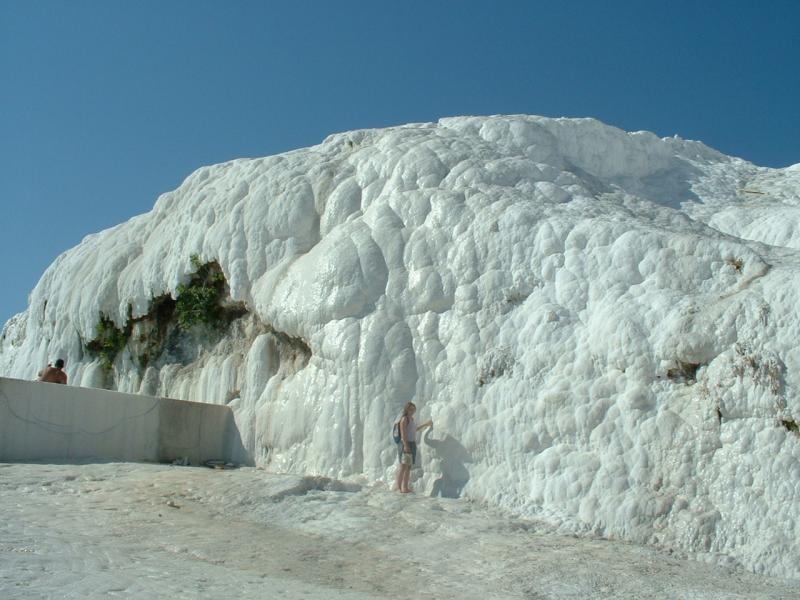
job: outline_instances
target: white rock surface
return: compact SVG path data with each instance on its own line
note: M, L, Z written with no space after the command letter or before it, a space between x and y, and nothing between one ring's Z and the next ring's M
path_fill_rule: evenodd
M418 488L451 496L462 494L570 529L683 550L775 576L800 577L800 418L798 276L800 166L769 170L721 154L697 142L622 131L593 120L518 116L452 118L440 122L332 135L319 146L256 160L239 160L196 170L178 190L162 195L151 212L88 238L53 262L31 295L29 308L5 325L0 350L0 374L31 379L46 361L63 356L73 384L99 385L103 368L84 351L103 312L119 325L148 313L152 298L175 291L192 274L191 255L220 263L233 300L244 302L252 314L233 324L225 339L195 349L192 358L139 371L127 351L114 362L118 389L233 405L250 460L275 471L389 480L396 456L388 432L402 404L413 399L436 427L422 447ZM304 341L311 357L287 351L286 336Z
M784 600L796 597L796 583L687 559L681 552L652 549L629 543L561 533L540 522L515 519L464 500L401 495L376 486L297 475L278 475L251 468L229 470L126 463L76 464L0 464L0 598L18 600L49 598L105 599L112 597L181 600L277 599L296 600L557 600L590 598L598 600L684 600L735 599Z

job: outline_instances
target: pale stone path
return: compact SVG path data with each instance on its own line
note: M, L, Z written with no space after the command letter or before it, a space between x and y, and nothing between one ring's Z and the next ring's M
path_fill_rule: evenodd
M635 545L562 535L541 524L505 518L466 501L408 496L321 479L270 475L254 468L219 472L209 469L123 463L90 465L0 464L0 598L212 598L439 599L650 598L798 598L800 587L791 583L687 560Z

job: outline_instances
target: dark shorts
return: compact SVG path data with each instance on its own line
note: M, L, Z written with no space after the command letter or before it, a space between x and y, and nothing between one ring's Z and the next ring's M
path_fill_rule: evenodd
M409 447L411 451L412 458L411 462L412 466L416 462L417 446L415 442L409 442ZM398 450L398 457L401 464L403 463L403 446L402 442L397 444Z

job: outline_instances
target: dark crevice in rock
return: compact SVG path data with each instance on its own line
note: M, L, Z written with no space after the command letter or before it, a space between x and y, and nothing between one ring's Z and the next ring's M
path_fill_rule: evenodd
M151 300L147 314L133 319L130 304L125 325L120 329L107 315L101 314L93 339L84 343L84 348L92 357L99 357L106 373L105 387L114 388L116 381L115 364L120 353L127 349L134 363L142 374L148 367L172 363L187 365L196 360L203 349L212 347L225 335L233 322L249 314L244 302L234 302L230 297L230 290L221 268L217 262L200 263L198 256L191 256L191 262L195 269L188 282L177 287L177 299L168 294L155 297Z
M302 338L289 336L288 334L274 329L272 326L266 325L265 329L275 337L281 352L282 358L295 362L299 359L300 365L298 371L307 364L312 354L310 347Z
M240 341L246 347L259 335L268 334L273 338L275 357L275 373L280 372L282 378L303 369L311 358L311 349L306 341L277 330L269 324L263 323L248 311L245 303L231 300L229 287L217 261L201 264L194 255L191 260L195 270L187 283L178 286L177 299L166 293L152 298L146 315L134 319L130 305L125 325L120 329L108 316L101 314L94 338L83 346L90 355L101 359L105 374L104 388L116 389L120 375L119 369L134 369L145 384L141 388L155 395L159 371L169 365L178 365L182 368L203 360L206 355L242 351L235 348ZM239 393L228 392L226 401L231 402ZM119 356L127 351L129 362L120 362Z
M681 383L695 383L697 371L702 366L706 366L701 363L694 363L690 362L676 361L676 366L667 370L666 376L669 380Z

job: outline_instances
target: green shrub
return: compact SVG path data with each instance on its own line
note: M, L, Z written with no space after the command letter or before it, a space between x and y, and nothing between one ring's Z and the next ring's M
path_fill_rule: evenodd
M93 339L85 345L88 354L100 358L104 368L110 373L117 355L128 345L135 324L139 324L137 331L137 342L133 347L137 354L134 359L142 370L162 354L170 336L179 331L186 332L198 326L203 326L219 331L230 322L246 313L243 303L224 304L228 286L218 262L201 263L198 255L191 255L191 263L195 271L190 277L188 282L177 287L177 301L167 294L152 299L148 314L136 319L132 319L130 306L124 330L117 328L112 320L102 313Z
M185 331L197 326L207 326L213 329L223 325L224 317L221 302L225 294L226 280L217 262L201 263L197 255L192 255L191 261L196 270L188 283L179 285L177 289L177 298L175 308L175 313L179 327Z
M123 330L117 328L112 320L105 315L101 314L99 322L96 327L95 338L86 345L87 350L94 356L100 357L103 366L106 370L110 370L117 355L125 346L130 336L130 326Z

